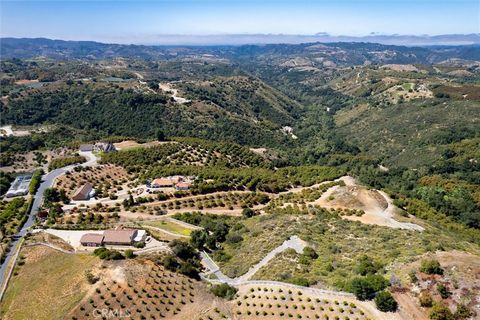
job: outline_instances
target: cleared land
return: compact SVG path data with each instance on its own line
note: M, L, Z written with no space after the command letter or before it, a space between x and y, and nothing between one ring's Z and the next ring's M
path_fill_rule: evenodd
M4 300L0 307L0 314L3 319L31 319L46 320L61 319L81 300L88 290L89 286L85 276L85 270L95 268L99 262L98 258L88 255L77 255L62 253L50 248L37 246L22 249L21 255L25 256L25 264L20 267L17 275L12 278L5 294Z

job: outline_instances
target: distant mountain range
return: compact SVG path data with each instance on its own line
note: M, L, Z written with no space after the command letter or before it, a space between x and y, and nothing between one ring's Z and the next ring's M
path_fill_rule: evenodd
M336 42L363 42L384 44L391 45L418 46L447 45L476 45L480 44L480 33L474 34L459 34L437 35L433 36L425 35L391 35L373 34L366 36L336 36L325 33L319 33L312 35L267 34L240 34L218 35L159 35L145 41L144 44L159 45L233 45L256 44L277 44L281 43L292 44L319 42L327 43Z
M325 43L340 42L359 42L374 43L390 45L415 46L448 46L471 45L480 45L480 33L466 34L424 35L400 35L396 34L390 35L372 33L366 36L331 35L327 33L321 32L311 35L281 34L228 34L206 35L156 35L134 39L117 38L105 39L99 42L122 44L151 45L194 46L215 45L278 44L295 44L319 42Z
M321 34L312 38L304 36L300 44L280 43L260 43L249 45L172 45L132 45L105 43L90 41L69 41L40 38L0 38L0 57L5 58L26 58L45 57L57 59L99 59L121 57L148 59L161 59L196 58L201 57L207 59L213 58L228 59L256 59L260 57L267 57L272 60L276 57L292 59L300 57L305 57L313 61L317 58L327 59L337 64L344 65L370 63L436 63L453 58L459 59L480 61L480 42L461 45L411 46L403 46L370 42L346 41L353 39L344 37L345 41L331 42L313 41L319 39L340 40ZM385 36L370 36L371 41ZM258 35L252 38L260 42L262 36ZM238 43L246 39L239 35ZM212 43L219 42L218 38L212 39ZM436 39L443 39L439 35ZM458 36L456 42L462 38ZM464 36L464 43L468 37Z

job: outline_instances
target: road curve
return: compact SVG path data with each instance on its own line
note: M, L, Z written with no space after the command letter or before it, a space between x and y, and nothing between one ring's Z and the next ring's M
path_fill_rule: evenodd
M35 217L39 210L43 201L43 194L46 189L52 187L56 178L64 174L78 165L72 165L65 167L56 169L46 174L42 177L42 181L37 191L34 196L32 207L27 220L19 232L15 235L17 239L12 241L10 250L7 254L4 261L0 267L0 287L3 287L8 270L7 269L11 263L16 251L19 250L20 239L24 237L35 222ZM79 165L85 167L97 165L97 159L92 152L80 152L78 153L88 159L86 162Z

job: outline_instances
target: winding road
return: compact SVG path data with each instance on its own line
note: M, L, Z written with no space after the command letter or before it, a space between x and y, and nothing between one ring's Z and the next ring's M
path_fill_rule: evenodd
M43 201L43 194L46 189L52 187L56 178L64 174L78 165L77 164L53 170L42 177L42 181L37 191L34 196L34 200L32 206L28 219L18 233L13 238L10 249L5 258L5 260L0 267L0 289L2 294L6 286L6 281L8 280L8 276L10 272L9 268L13 268L12 259L15 257L20 245L22 239L33 225L35 221L35 217L39 210ZM92 152L79 152L80 155L86 157L88 161L79 165L85 167L90 166L95 166L97 163L97 159Z
M201 252L201 256L203 264L210 270L207 274L213 274L217 277L219 281L232 285L239 285L244 284L252 281L248 280L259 270L263 267L278 254L290 248L294 249L297 253L302 254L304 249L307 245L305 241L301 240L298 236L293 236L289 239L284 241L282 244L271 251L260 261L249 269L244 275L235 278L231 278L225 275L216 264L209 256L205 251ZM204 277L205 280L211 281L211 279Z

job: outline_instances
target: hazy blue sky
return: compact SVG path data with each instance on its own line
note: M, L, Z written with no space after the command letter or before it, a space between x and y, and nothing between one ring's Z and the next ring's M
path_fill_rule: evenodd
M28 37L47 37L61 39L85 39L120 42L147 42L162 34L212 34L257 33L312 34L319 32L326 32L336 35L366 35L372 32L388 34L433 34L480 33L480 0L326 0L308 1L302 0L280 1L221 0L211 1L195 0L105 1L101 0L79 1L39 1L1 0L1 19L0 32L2 36Z

